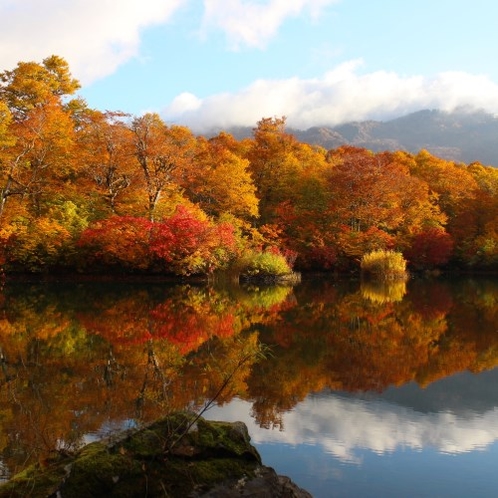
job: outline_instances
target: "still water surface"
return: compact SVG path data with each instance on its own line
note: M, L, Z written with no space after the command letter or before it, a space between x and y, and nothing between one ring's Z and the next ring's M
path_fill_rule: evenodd
M70 284L7 283L0 293L0 414L1 418L0 453L4 478L33 462L44 458L54 448L70 449L123 426L140 425L168 411L189 408L200 409L214 394L238 360L260 342L270 347L266 355L243 364L216 406L207 411L206 418L244 421L264 461L318 497L497 496L498 481L498 279L476 278L472 279L411 281L405 286L379 287L352 282L307 279L297 287L257 288L88 283Z

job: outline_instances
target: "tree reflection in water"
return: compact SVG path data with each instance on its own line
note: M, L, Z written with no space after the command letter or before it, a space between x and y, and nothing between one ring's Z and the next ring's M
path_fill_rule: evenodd
M423 386L462 370L478 372L498 366L498 281L482 280L443 281L409 281L404 288L375 288L353 283L342 284L326 280L304 282L296 287L252 288L154 284L6 284L0 296L0 415L1 419L0 450L4 465L12 474L33 461L44 461L54 449L71 449L87 441L90 436L127 425L148 422L170 411L192 408L198 409L214 395L237 360L261 342L271 347L272 355L245 363L217 401L222 405L236 396L252 403L252 415L262 427L277 427L284 431L282 415L311 393L327 389L358 392L380 391L414 381Z

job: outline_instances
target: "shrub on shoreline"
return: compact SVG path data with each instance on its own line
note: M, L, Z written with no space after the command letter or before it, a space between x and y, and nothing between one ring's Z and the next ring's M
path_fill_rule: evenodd
M389 250L376 250L368 253L364 254L361 260L361 271L363 277L390 280L403 280L407 278L406 261L400 252Z
M291 274L292 270L284 256L277 251L268 251L251 251L242 256L236 264L236 271L242 276L249 277L281 276Z

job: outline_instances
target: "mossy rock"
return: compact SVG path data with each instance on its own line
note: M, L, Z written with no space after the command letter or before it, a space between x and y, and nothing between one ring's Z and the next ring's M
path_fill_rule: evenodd
M261 466L261 459L255 448L251 445L246 426L240 423L209 422L200 417L192 426L193 414L174 414L140 430L122 434L104 441L89 444L71 456L59 456L43 466L38 464L25 470L0 487L0 497L47 497L56 496L76 498L103 496L111 497L160 496L184 497L201 495L220 483L252 478Z

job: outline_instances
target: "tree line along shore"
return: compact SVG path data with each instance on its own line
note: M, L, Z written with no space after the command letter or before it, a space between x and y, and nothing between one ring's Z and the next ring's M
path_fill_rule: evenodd
M449 269L495 272L498 268L498 169L478 163L465 164L442 159L422 150L416 154L400 151L376 152L346 145L330 150L300 142L286 130L286 117L261 118L250 138L238 139L225 131L211 137L194 135L188 127L166 124L157 113L132 116L120 112L91 109L77 94L80 84L72 76L66 60L53 55L40 62L21 62L13 69L0 72L0 267L4 273L122 273L178 275L206 275L222 269L249 276L288 274L293 271L358 271L365 256L377 251L400 254L411 271Z

